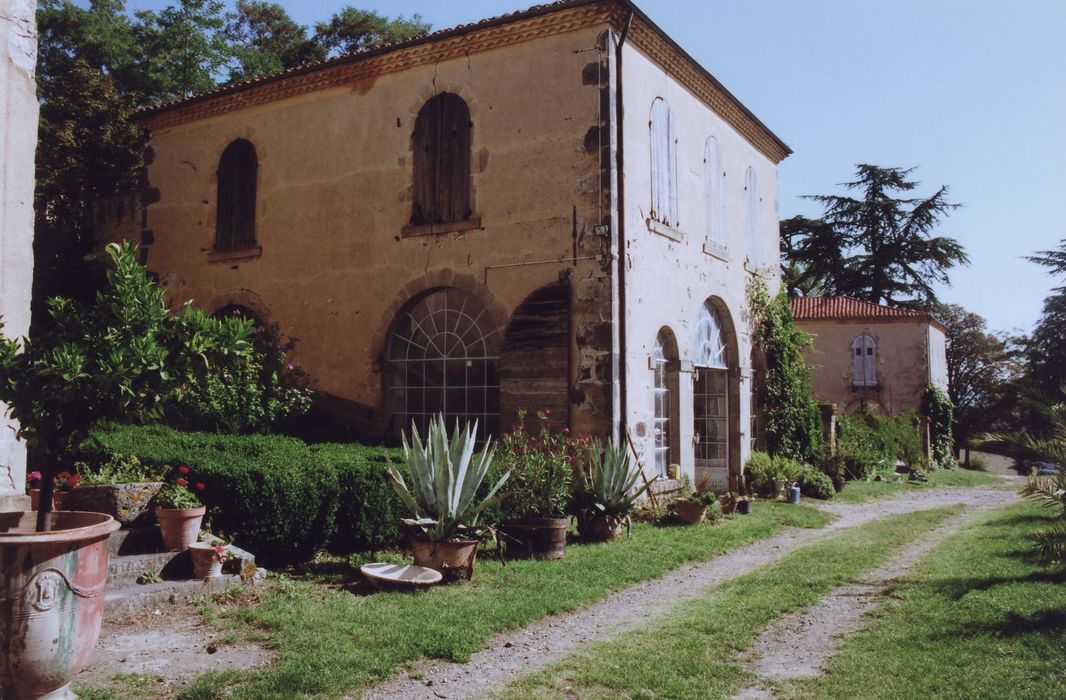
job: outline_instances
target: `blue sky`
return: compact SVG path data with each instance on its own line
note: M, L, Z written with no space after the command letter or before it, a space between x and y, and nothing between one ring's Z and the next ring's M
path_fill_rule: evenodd
M855 163L918 168L913 175L923 183L918 194L929 194L942 184L950 186L950 199L964 205L945 221L937 233L957 238L967 250L972 264L952 272L952 286L939 291L940 297L986 317L992 330L1029 332L1039 316L1042 300L1056 282L1022 256L1054 247L1066 236L1066 224L1060 212L1066 193L1066 0L813 0L638 0L637 5L717 78L795 151L780 168L780 217L821 213L800 195L838 192L836 184L852 179ZM310 25L349 3L391 16L417 13L438 29L528 7L519 0L348 2L341 0L279 0L299 23ZM170 3L163 0L127 1L128 9L157 9Z

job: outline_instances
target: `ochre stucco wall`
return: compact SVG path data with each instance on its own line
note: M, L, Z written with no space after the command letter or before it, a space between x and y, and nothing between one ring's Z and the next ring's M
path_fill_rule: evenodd
M382 76L342 88L334 88L154 131L151 140L155 155L148 177L160 200L148 207L148 267L159 273L174 304L190 299L211 311L232 302L248 305L301 340L295 353L321 390L367 407L381 406L382 379L380 359L388 328L398 308L419 292L437 286L459 286L488 300L500 335L514 309L531 293L572 269L573 386L591 380L573 407L573 427L595 433L610 430L610 381L593 381L598 357L609 356L610 346L578 356L577 337L595 335L596 326L610 322L609 244L591 231L603 218L599 145L585 139L601 123L600 85L588 77L601 27L566 33ZM411 216L411 134L418 111L428 98L443 90L460 95L469 105L472 123L472 183L475 215L480 217L482 229L414 237L401 235ZM258 155L256 238L263 251L259 257L210 261L214 235L218 159L225 147L237 137L251 141Z
M34 165L38 112L34 74L36 57L35 1L12 0L0 16L0 107L2 114L0 133L0 167L3 171L0 181L0 315L4 323L3 333L10 337L24 337L29 333L33 262L33 209ZM18 510L29 507L25 493L26 452L24 445L15 439L17 424L5 417L7 407L0 402L0 510Z
M820 401L838 404L842 411L850 413L857 409L864 400L874 409L894 416L905 410L919 410L923 391L932 379L930 372L930 352L939 353L941 367L947 367L943 360L943 330L924 319L886 319L862 321L798 321L796 325L813 336L813 346L806 354L808 363L813 366L814 394ZM852 341L863 332L872 336L876 343L878 389L852 389ZM946 388L946 376L942 383Z

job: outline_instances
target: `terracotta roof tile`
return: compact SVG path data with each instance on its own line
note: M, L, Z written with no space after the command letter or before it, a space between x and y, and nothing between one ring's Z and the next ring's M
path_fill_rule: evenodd
M930 313L872 303L845 296L815 296L791 298L790 304L795 320L852 320L882 318L899 318L932 319Z

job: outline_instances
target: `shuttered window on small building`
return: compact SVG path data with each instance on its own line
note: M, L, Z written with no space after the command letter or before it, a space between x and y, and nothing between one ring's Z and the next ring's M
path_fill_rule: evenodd
M471 123L469 109L463 98L451 93L441 93L427 101L417 116L413 137L414 162L413 167L413 202L411 225L459 222L472 217L471 190Z
M853 369L852 383L853 387L877 387L876 370L876 343L870 335L862 334L854 339L852 345Z
M215 249L219 251L240 250L253 247L256 241L255 228L257 158L254 146L246 139L238 139L229 144L220 158L217 175L217 191Z

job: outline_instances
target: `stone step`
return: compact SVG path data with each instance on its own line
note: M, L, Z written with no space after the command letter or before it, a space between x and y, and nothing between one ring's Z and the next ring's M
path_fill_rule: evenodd
M158 608L164 605L186 603L223 592L232 586L240 585L244 582L239 575L224 575L205 579L197 579L173 581L142 585L134 584L116 588L109 587L105 594L105 615L120 615L140 612Z
M157 525L151 525L117 530L110 535L107 543L109 556L113 558L118 556L143 554L159 552L163 549L162 539Z
M108 564L107 585L110 588L136 584L138 577L153 571L165 580L181 580L191 578L193 573L191 557L188 552L162 552L111 557Z

